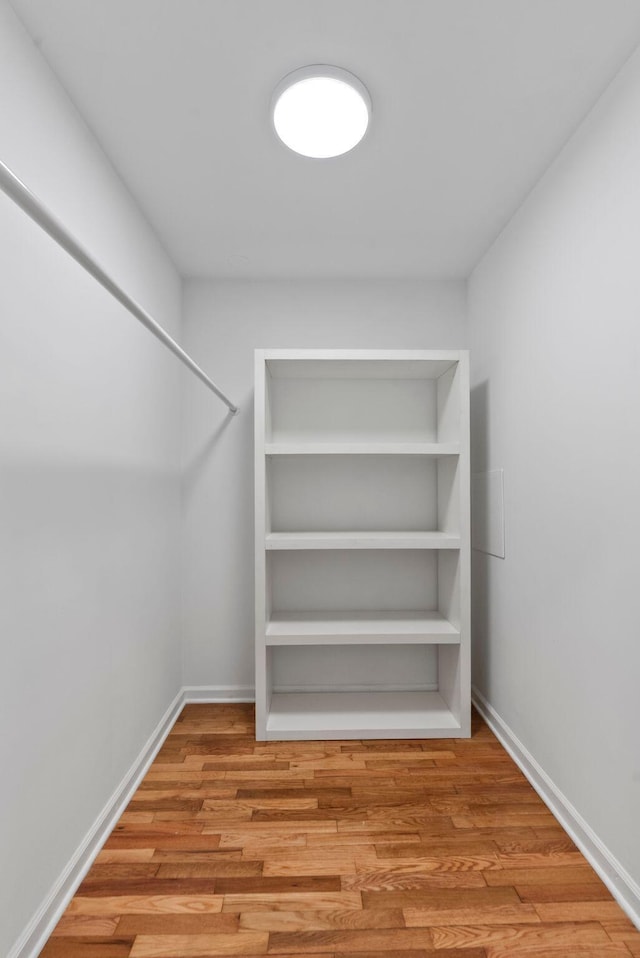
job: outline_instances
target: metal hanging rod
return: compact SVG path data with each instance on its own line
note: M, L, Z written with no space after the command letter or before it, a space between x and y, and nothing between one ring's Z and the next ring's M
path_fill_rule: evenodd
M63 248L144 326L161 342L217 396L226 404L232 414L237 414L238 408L164 329L134 300L124 291L94 259L91 255L68 231L64 226L6 165L0 161L0 186L7 195Z

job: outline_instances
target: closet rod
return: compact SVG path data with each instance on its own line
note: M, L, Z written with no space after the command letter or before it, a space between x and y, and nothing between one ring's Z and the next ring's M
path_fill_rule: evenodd
M64 249L144 326L161 342L217 396L226 404L232 414L237 414L238 408L220 389L179 345L147 312L122 289L94 259L90 254L67 230L63 225L5 164L0 161L0 186L7 195Z

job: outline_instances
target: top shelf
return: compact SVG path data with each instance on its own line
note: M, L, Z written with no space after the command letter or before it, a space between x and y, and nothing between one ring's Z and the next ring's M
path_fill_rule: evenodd
M438 379L461 359L463 351L367 350L265 350L263 354L268 372L273 379L397 379Z
M325 455L414 455L436 457L455 456L460 454L460 444L456 442L384 442L374 441L326 442L276 441L265 444L265 455L270 456Z

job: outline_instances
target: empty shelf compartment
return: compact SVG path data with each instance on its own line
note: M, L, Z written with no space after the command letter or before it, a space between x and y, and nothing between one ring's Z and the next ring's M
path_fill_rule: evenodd
M461 726L439 692L327 692L273 693L266 724L266 738L272 740L364 738L455 737L460 734Z

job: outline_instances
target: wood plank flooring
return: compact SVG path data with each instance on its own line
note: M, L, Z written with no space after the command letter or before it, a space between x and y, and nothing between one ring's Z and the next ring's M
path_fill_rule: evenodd
M212 958L229 955L334 958L425 958L437 952L443 958L628 958L640 955L640 935L485 725L475 716L471 740L255 743L251 705L189 705L185 710L42 952L43 958Z

